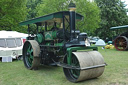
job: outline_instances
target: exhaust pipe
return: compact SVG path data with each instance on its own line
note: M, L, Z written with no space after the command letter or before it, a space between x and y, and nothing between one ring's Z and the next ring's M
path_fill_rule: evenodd
M69 7L69 13L70 27L70 41L74 39L75 37L75 28L76 30L75 26L76 22L75 24L76 19L76 15L75 11L76 9L76 5L74 3L70 2L68 9Z

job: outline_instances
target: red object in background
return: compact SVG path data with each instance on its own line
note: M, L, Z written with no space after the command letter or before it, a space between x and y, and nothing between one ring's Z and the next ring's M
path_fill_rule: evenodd
M26 39L23 39L23 43L25 43Z

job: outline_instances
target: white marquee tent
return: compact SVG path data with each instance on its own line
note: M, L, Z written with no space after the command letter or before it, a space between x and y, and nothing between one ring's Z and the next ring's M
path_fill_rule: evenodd
M16 32L17 31L6 31L2 30L4 31L0 31L0 38L5 38L18 37L26 38L28 35L28 34Z

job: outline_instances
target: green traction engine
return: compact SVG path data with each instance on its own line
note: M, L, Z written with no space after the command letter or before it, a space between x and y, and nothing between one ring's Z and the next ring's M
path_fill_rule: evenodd
M80 31L78 30L76 30L76 22L81 21L83 18L83 16L75 12L75 4L71 3L70 3L69 7L69 11L63 11L54 13L36 18L26 21L20 23L20 25L27 25L28 27L28 35L27 40L24 44L23 49L23 61L26 68L31 70L34 69L39 69L37 68L41 65L48 65L59 66L63 67L63 70L65 75L68 80L72 82L76 82L94 78L101 76L104 71L105 65L106 65L102 56L97 50L97 47L94 47L90 46L90 44L88 40L87 33L80 33ZM30 34L31 26L31 25L35 24L36 26L35 34ZM89 48L89 52L88 50Z

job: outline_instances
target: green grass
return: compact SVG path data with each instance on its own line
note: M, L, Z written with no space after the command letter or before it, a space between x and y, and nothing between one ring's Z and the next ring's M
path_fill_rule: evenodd
M103 75L98 78L85 81L84 81L77 83L72 83L67 80L64 75L63 71L61 67L41 66L40 66L39 70L36 71L32 70L27 70L24 66L23 62L21 61L16 61L16 60L11 63L4 63L0 62L0 85L128 85L128 51L118 51L110 49L108 49L102 50L100 47L99 52L103 55L105 62L109 65L107 66L106 66L105 70L103 74Z

